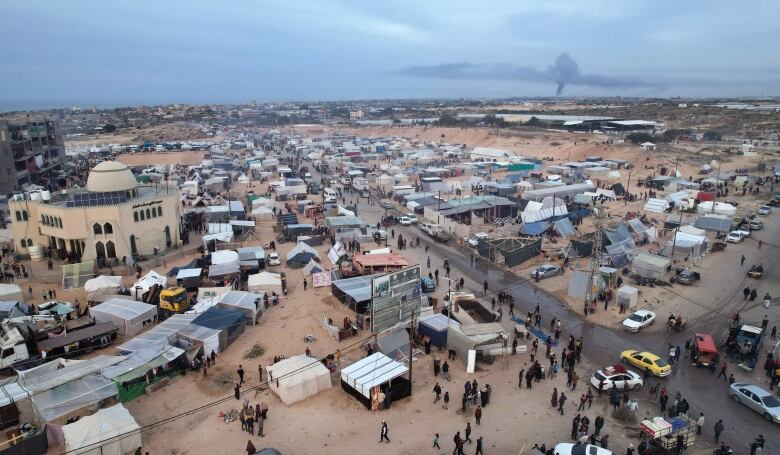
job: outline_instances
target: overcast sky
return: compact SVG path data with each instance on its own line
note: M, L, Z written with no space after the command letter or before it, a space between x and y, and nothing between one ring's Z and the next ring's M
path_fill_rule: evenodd
M283 100L322 100L378 98L551 96L559 90L565 95L690 96L767 96L780 94L780 4L777 0L742 2L684 0L626 1L574 0L570 1L516 0L395 0L389 1L327 0L199 1L193 0L73 1L1 0L0 5L0 108L97 104L112 105Z

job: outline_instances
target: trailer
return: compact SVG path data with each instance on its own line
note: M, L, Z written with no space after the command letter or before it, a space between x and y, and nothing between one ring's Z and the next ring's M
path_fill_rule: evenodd
M652 419L644 420L640 423L640 429L642 437L647 437L651 440L648 443L648 454L665 454L674 452L680 439L686 449L693 445L696 439L696 421L684 415L677 415L679 416L668 418L659 416Z

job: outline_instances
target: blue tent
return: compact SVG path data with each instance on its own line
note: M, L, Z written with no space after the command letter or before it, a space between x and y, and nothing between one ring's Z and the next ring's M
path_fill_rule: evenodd
M536 222L534 223L524 223L521 228L520 233L524 235L533 235L531 236L541 235L547 228L549 224L548 222Z
M207 310L195 318L192 323L196 325L221 331L220 336L220 350L221 352L243 333L245 329L245 317L244 313L238 311L234 311L218 307L212 307Z

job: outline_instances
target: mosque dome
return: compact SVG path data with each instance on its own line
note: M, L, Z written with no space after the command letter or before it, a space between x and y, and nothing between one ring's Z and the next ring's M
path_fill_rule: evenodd
M121 163L114 161L104 161L95 166L91 171L87 180L87 191L95 192L128 191L136 188L138 184L136 178L128 167Z

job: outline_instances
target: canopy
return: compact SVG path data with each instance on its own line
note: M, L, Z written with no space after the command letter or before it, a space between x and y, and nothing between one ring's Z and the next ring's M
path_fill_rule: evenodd
M94 301L98 298L105 295L117 294L122 284L122 276L111 276L101 275L86 282L84 286L86 297L88 301Z
M67 452L79 455L83 454L94 455L122 455L133 452L142 445L140 427L126 408L121 403L109 408L102 409L90 416L85 416L75 422L62 427Z
M305 243L300 242L287 253L287 261L288 265L304 265L314 258L319 259L319 253L312 247Z
M134 335L156 322L157 312L157 306L132 300L122 299L110 299L100 304L90 308L91 315L99 322L112 322L119 327L118 333L125 335Z
M268 272L260 272L260 273L248 276L248 291L253 292L265 292L269 294L275 292L278 294L282 294L282 283L280 274Z
M155 284L165 288L168 279L164 276L159 274L152 270L134 284L134 288L140 288L141 293L145 293L149 291Z
M311 396L315 395L321 391L331 388L330 372L319 359L303 355L297 355L280 361L266 367L272 389L287 406Z
M34 394L50 390L58 386L86 376L93 373L97 372L106 367L117 363L124 359L120 356L99 355L86 360L67 360L62 358L58 358L42 365L21 371L17 371L19 384Z
M32 401L45 422L50 422L70 413L98 404L100 401L117 396L119 392L117 384L101 375L96 373L60 385L55 388L33 395Z
M377 352L354 363L346 367L341 370L341 377L343 381L358 392L365 397L370 399L371 395L371 388L389 381L408 372L407 366L388 357L381 352Z
M717 349L714 341L711 335L705 334L695 333L695 341L697 349L701 352L716 353Z

